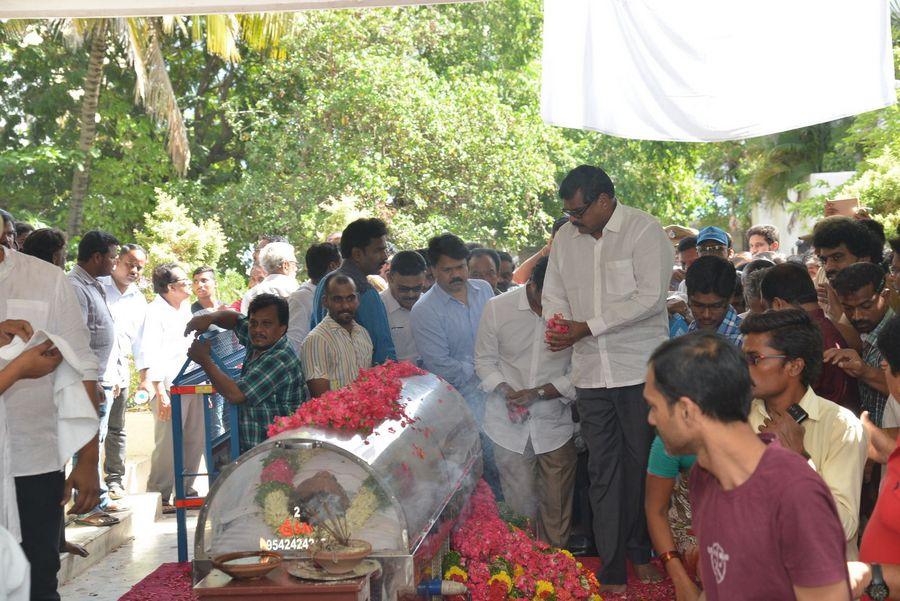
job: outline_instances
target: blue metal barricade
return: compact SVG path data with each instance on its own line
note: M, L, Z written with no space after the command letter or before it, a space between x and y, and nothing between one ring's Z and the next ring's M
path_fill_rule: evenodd
M204 497L187 497L184 482L187 477L208 476L210 487L223 467L239 457L238 418L238 407L226 401L216 393L204 371L188 358L174 381L170 390L173 439L175 507L176 511L178 562L188 561L186 509L202 506ZM204 455L207 469L206 473L185 473L184 460L184 433L182 423L182 397L186 394L203 395L204 433ZM241 346L233 332L221 330L204 334L199 338L211 341L211 356L216 365L231 378L238 378L245 355L245 348Z

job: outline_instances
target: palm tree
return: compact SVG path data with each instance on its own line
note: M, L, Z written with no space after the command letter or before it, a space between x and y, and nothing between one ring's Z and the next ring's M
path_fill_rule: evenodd
M135 102L160 124L167 126L167 150L177 175L185 176L190 162L190 150L187 131L167 69L162 48L162 41L165 37L179 34L206 40L206 51L229 62L240 61L238 44L243 43L252 49L265 52L276 57L282 56L281 39L293 23L292 13L276 14L214 15L187 17L151 17L84 19L60 19L51 22L51 30L74 49L90 43L88 67L84 82L79 127L78 149L83 157L73 174L66 231L71 240L80 233L91 168L91 153L96 137L97 111L103 75L104 63L111 37L117 38L126 49L136 76ZM3 25L17 33L25 33L29 21L10 21Z

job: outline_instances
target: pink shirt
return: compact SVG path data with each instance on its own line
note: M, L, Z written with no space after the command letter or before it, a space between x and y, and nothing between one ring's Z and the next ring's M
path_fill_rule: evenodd
M706 598L710 601L722 600L765 601L794 598L793 586L808 587L825 586L848 578L845 560L845 539L831 493L822 480L800 455L771 442L768 446L754 472L746 482L729 491L723 490L716 478L696 463L689 480L690 499L693 511L693 527L698 538L699 562Z

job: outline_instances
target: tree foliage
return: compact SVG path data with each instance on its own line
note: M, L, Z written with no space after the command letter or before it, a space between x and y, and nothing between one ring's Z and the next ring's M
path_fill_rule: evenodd
M541 244L560 209L556 185L569 169L583 162L603 166L613 177L622 202L649 210L666 223L716 223L743 229L754 202L779 197L813 171L833 169L872 171L857 184L877 189L880 206L890 206L892 167L877 157L895 157L900 124L896 108L759 139L711 144L636 141L544 125L539 113L542 4L539 0L496 0L486 3L297 13L273 56L235 39L234 47L211 50L198 42L208 30L230 22L186 19L168 23L173 34L160 40L173 91L182 112L192 159L186 179L176 179L166 154L167 131L132 103L137 83L126 46L116 37L109 46L100 102L90 188L85 203L85 223L109 230L125 241L161 226L173 198L188 212L177 217L199 223L215 217L222 226L223 264L237 269L244 253L262 231L286 234L300 251L363 214L388 220L392 239L399 247L419 247L432 234L449 229L465 238L513 250ZM65 222L71 172L84 158L76 152L79 90L85 74L86 50L72 52L52 37L27 43L0 32L0 173L5 184L1 204L58 226ZM232 50L243 55L240 63L223 59Z

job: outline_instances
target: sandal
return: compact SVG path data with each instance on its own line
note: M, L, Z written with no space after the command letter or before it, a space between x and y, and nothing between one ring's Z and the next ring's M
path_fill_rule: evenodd
M120 523L119 519L110 515L103 511L98 511L86 516L77 518L74 523L82 526L103 527L109 527Z

